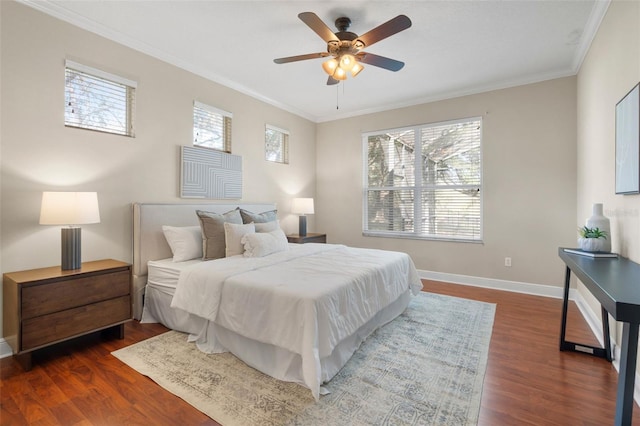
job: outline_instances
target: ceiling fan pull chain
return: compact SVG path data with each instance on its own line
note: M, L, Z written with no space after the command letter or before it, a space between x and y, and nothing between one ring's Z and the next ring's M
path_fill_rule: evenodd
M336 109L339 110L339 85L336 85Z

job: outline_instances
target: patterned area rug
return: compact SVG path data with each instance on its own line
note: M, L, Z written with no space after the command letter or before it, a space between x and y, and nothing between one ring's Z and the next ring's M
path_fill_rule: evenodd
M321 397L319 402L314 401L309 390L299 385L276 380L249 367L230 354L204 354L186 340L186 335L171 331L114 352L116 357L225 426L276 425L475 425L477 421L496 305L429 293L422 293L411 302L405 313L370 336L337 375L324 387L332 393Z

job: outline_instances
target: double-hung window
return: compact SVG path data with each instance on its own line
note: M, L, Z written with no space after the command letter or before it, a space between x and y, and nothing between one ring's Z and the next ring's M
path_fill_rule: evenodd
M193 130L194 146L198 146L210 148L230 153L231 149L232 113L224 111L209 105L194 101L194 110L193 115L194 125Z
M65 61L65 126L74 127L134 137L134 118L136 82L90 67L71 61Z
M374 132L363 134L364 158L363 231L364 235L466 241L482 241L482 170L481 155L482 121L480 117L471 118Z
M289 146L289 131L267 124L265 127L265 159L269 161L288 164L289 160L288 156Z

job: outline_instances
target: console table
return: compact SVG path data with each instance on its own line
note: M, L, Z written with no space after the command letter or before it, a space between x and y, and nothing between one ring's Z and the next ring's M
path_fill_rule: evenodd
M640 265L625 258L594 258L566 252L561 246L558 251L560 257L566 265L562 320L560 338L560 351L571 350L585 353L611 360L611 353L608 320L609 313L614 319L623 323L622 340L620 344L621 354L616 403L615 425L631 425L638 344L638 334L640 322ZM601 304L604 342L604 348L595 347L566 341L565 337L570 277L572 271Z

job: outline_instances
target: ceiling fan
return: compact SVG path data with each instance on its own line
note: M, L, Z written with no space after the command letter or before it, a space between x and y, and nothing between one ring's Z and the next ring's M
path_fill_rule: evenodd
M347 16L336 19L335 24L339 31L335 33L313 12L303 12L297 16L327 43L327 51L274 59L274 63L281 64L310 59L332 57L321 65L329 77L326 85L334 85L347 78L348 71L354 77L364 69L362 63L386 69L394 72L403 68L404 62L362 51L373 44L408 28L412 25L411 20L406 15L399 15L360 36L347 30L352 22Z

